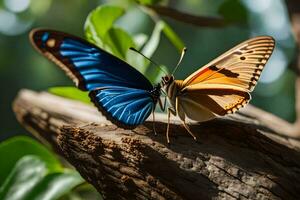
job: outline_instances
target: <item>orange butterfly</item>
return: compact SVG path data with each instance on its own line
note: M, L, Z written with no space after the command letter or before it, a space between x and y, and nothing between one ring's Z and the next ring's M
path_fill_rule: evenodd
M251 98L250 92L252 92L256 84L266 63L270 57L275 47L275 42L273 38L269 36L260 36L246 41L233 48L193 73L184 80L175 80L173 75L167 75L162 78L162 87L171 105L168 109L168 123L166 135L168 143L170 142L169 137L169 132L170 114L178 115L187 131L196 139L195 135L190 130L186 123L186 117L199 122L210 120L218 116L223 116L237 111L249 102Z

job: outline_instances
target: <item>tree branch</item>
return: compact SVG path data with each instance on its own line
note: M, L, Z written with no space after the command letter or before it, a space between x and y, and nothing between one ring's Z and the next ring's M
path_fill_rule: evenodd
M158 14L164 16L169 17L172 19L189 24L190 24L202 27L222 27L226 25L226 23L223 18L217 17L197 16L182 12L179 11L175 9L168 7L153 5L154 6L149 5L147 7L154 11Z
M157 126L158 136L154 136L152 129L152 122L149 121L133 130L123 130L113 125L102 117L94 107L46 93L37 93L23 89L14 102L13 108L19 121L36 136L50 142L57 151L61 153L80 173L90 183L107 199L232 199L297 199L300 194L300 167L299 140L280 136L282 130L271 130L275 123L283 123L278 119L270 114L265 118L259 116L266 113L255 108L251 107L251 112L244 110L241 114L219 119L204 123L191 125L192 129L198 136L199 142L195 142L178 123L174 118L171 125L171 146L166 145L165 133L165 114L157 114L158 121Z

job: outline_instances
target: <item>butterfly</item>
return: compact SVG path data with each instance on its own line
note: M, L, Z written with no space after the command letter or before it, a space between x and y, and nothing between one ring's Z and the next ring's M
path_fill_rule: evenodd
M272 53L275 46L275 42L273 38L269 36L261 36L250 39L236 46L193 73L184 80L175 80L173 73L162 77L161 83L153 85L138 71L127 63L83 39L66 33L52 30L42 29L33 29L30 34L30 40L34 47L46 57L52 61L65 71L68 76L73 80L78 88L85 91L89 91L89 95L92 101L102 114L119 127L126 129L132 129L141 124L153 113L154 122L154 110L158 101L162 110L166 110L166 99L168 99L170 105L167 109L168 117L168 122L166 134L167 142L170 143L169 136L169 127L171 114L178 115L187 131L196 139L195 135L190 129L186 123L186 118L201 122L209 120L217 117L236 112L250 101L251 97L250 93L255 87L265 65ZM165 100L162 104L161 94L165 94ZM181 61L184 53L182 53L180 60Z

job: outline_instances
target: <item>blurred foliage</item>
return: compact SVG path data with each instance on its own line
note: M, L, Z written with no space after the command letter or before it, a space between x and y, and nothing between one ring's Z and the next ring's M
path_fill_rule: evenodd
M135 0L139 3L145 5L153 5L158 3L162 1L163 0Z
M21 158L26 155L35 155L40 157L44 163L47 163L49 169L56 170L60 170L62 169L60 163L59 165L58 159L43 146L35 141L27 137L18 136L20 137L15 137L0 143L0 161L1 165L0 176L0 185L2 185L5 179L16 163Z
M164 24L163 25L163 29L162 29L164 33L171 43L175 46L178 51L178 52L182 52L181 51L185 46L184 42L180 39L180 38L172 29L168 24L162 21L160 23Z
M72 190L85 182L76 171L63 167L58 159L46 148L31 138L19 136L0 143L0 161L1 165L0 176L0 199L3 200L50 200L58 199L64 196Z
M42 161L39 157L33 156L25 156L18 161L6 180L0 189L0 199L5 200L48 200L57 199L63 196L76 186L84 182L80 175L75 171L71 171L57 172L53 171L47 167L46 163Z

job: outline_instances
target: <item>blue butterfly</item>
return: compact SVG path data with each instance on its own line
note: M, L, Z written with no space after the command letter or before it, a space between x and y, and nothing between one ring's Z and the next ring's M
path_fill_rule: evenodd
M133 129L138 125L143 123L153 111L161 93L161 88L159 84L154 86L138 71L125 62L92 44L80 38L62 32L42 29L31 30L30 39L34 47L45 56L63 69L66 73L75 83L79 89L90 92L89 95L91 99L100 111L113 123L120 127L127 129Z

